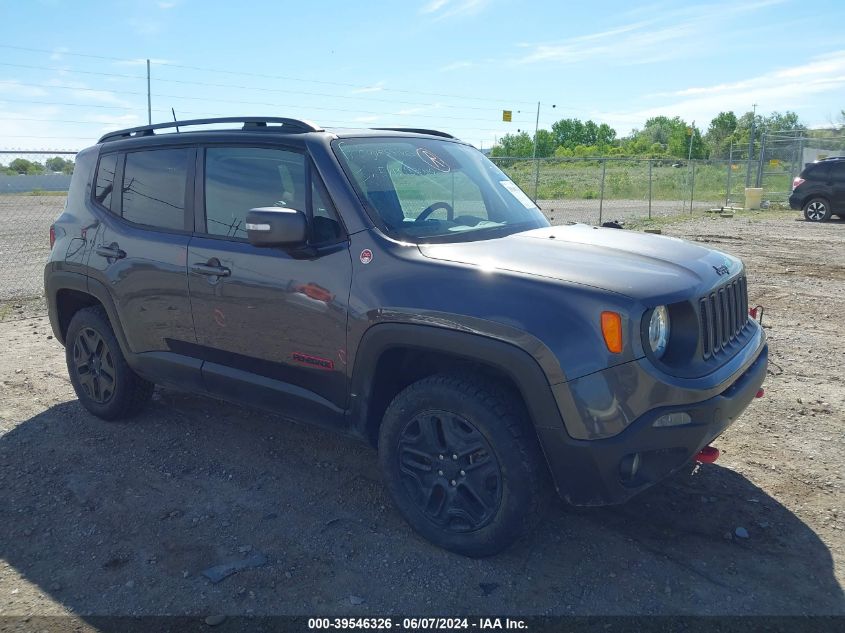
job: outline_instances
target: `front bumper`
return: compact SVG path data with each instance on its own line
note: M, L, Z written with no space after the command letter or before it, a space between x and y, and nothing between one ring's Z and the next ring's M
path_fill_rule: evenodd
M603 439L579 440L571 438L565 430L549 428L537 429L561 498L575 505L603 505L621 503L679 469L734 422L755 397L766 376L768 357L768 346L762 338L761 343L750 361L730 384L719 393L703 401L685 404L681 403L652 409L642 414L617 435ZM658 417L671 412L686 412L692 419L691 423L674 427L654 427L653 423ZM639 453L639 469L634 477L624 478L622 463Z

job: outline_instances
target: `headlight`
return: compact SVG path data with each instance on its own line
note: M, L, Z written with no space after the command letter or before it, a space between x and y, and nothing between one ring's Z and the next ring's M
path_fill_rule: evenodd
M649 324L648 333L649 344L652 352L659 358L662 357L666 349L670 332L670 326L668 310L665 306L659 306L652 311Z

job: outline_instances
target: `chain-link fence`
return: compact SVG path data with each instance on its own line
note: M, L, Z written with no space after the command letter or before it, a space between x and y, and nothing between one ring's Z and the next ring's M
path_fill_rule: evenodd
M828 130L824 135L820 133L812 137L805 136L803 132L780 132L764 135L760 144L759 157L756 163L758 169L757 186L762 187L771 201L785 201L790 194L792 181L801 171L807 163L834 156L845 156L845 136L839 131Z
M705 209L744 205L746 183L764 187L764 201L783 201L788 194L792 177L798 173L805 163L820 157L818 152L843 153L845 137L826 139L776 138L772 135L762 142L760 154L752 160L740 150L731 150L731 160L700 160L601 158L582 159L574 158L525 159L496 157L491 159L532 197L554 224L571 221L599 224L606 221L677 215ZM43 266L49 254L49 228L64 206L73 166L73 152L0 151L0 286L0 302L41 296Z
M681 214L699 210L744 204L745 177L748 168L743 160L698 160L603 158L589 159L567 158L531 159L494 157L493 161L528 193L555 223L573 221L597 224L607 221Z
M49 228L64 206L72 172L74 152L60 152L0 151L0 242L0 302L40 297L43 291L43 268L49 254Z

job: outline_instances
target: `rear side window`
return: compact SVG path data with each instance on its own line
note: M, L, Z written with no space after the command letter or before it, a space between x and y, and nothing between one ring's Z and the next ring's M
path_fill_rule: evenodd
M107 209L111 210L111 203L117 163L117 154L106 154L100 157L97 173L94 195L96 202L100 204Z
M124 219L137 224L172 230L185 230L185 204L186 184L190 150L185 148L140 151L127 153L123 177L122 214Z
M817 181L822 180L826 180L828 177L830 165L829 163L815 163L806 167L801 177L807 180L812 180Z

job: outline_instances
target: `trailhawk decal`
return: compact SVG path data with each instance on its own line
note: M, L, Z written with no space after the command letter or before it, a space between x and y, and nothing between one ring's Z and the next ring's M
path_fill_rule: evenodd
M334 369L334 364L333 360L313 356L297 352L292 352L292 358L294 361L312 366L318 369L330 370Z

